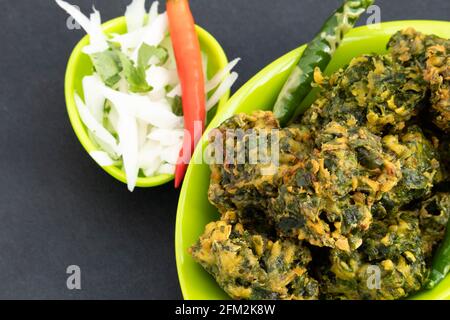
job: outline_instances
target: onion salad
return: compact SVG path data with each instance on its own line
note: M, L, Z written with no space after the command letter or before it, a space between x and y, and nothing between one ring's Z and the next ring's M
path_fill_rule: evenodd
M167 13L158 13L159 3L156 1L151 4L149 11L145 9L146 0L133 0L126 10L125 15L127 27L127 34L105 34L102 29L100 12L94 8L89 17L85 16L77 7L61 0L56 0L57 4L71 16L90 36L90 44L82 49L84 53L90 56L94 70L93 74L82 78L83 98L76 92L75 99L79 114L98 150L90 152L90 156L101 166L116 166L123 169L126 175L128 188L132 192L136 185L138 177L149 177L165 174L174 175L185 132L181 99L182 92L168 26ZM205 92L209 97L206 103L207 112L213 108L237 80L238 74L232 71L240 59L235 59L205 83ZM207 74L207 56L202 53L205 78Z

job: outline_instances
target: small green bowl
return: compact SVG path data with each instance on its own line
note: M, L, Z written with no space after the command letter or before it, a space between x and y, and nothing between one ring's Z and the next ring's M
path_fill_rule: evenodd
M99 149L89 136L87 130L79 116L74 97L76 92L83 98L82 82L83 76L92 75L93 71L92 64L89 57L81 51L82 49L89 44L89 37L85 36L75 47L70 57L67 67L65 79L65 96L68 114L75 133L84 148L88 153ZM208 77L212 77L217 72L222 69L228 64L228 60L223 49L215 38L205 30L200 27L196 26L196 30L198 35L202 51L208 56ZM172 180L175 176L166 174L152 177L138 177L136 187L152 187L164 184ZM108 34L114 33L123 34L127 30L125 17L119 17L103 24L103 30ZM121 168L114 166L106 166L102 169L121 182L126 183L126 177L125 173ZM228 91L222 98L217 106L217 114L221 111L229 98L230 92Z
M177 267L181 289L185 299L194 300L217 299L230 299L209 274L198 264L191 257L188 253L188 248L195 243L203 232L206 224L219 218L218 212L209 202L207 196L210 174L210 170L207 164L191 164L188 169L181 192L179 201L176 224L175 245ZM261 71L240 89L228 102L221 113L217 115L209 126L201 143L194 153L196 160L201 159L202 153L207 144L207 133L234 114L242 112L248 113L257 110L267 110L271 109L285 81L304 50L304 45L277 60ZM345 65L354 57L366 53L382 53L386 51L386 45L390 36L399 30L409 27L413 27L426 34L435 34L446 38L450 38L450 22L430 21L399 21L395 22L383 23L376 28L362 27L353 29L346 37L344 42L337 51L326 73L332 72ZM432 290L422 292L412 297L416 299L450 299L450 276Z

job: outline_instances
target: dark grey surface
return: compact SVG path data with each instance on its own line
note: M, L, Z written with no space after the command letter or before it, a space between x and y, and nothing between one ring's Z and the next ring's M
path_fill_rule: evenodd
M178 194L170 185L158 188L138 190L131 194L125 187L100 170L84 152L71 129L65 110L63 79L67 60L74 45L82 35L82 31L71 31L66 28L66 15L50 0L0 0L2 7L0 14L0 144L1 148L0 167L1 171L0 198L0 298L105 299L181 299L175 266L173 236ZM323 21L339 1L334 0L191 0L192 6L198 23L210 31L222 44L230 58L242 57L238 87L269 62L312 37ZM378 2L382 10L382 21L405 19L431 19L450 20L450 2L446 0L387 0ZM122 14L129 0L98 0L94 2L105 20ZM82 272L82 291L69 291L66 287L66 267L73 264L80 265ZM71 0L86 12L92 4L91 0Z

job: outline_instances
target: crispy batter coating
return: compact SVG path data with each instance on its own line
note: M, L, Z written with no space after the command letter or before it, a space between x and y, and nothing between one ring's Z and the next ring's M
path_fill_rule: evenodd
M277 196L278 188L282 183L283 176L292 174L300 161L310 153L311 137L309 132L301 128L290 128L280 129L278 123L271 112L256 112L251 115L242 114L234 116L225 122L218 128L217 135L212 136L211 143L216 144L218 149L224 156L221 163L214 162L211 166L211 180L208 194L210 202L216 206L221 213L231 210L236 210L245 221L247 216L257 217L261 211L267 211L269 198ZM280 162L277 166L271 162L271 151L276 152ZM256 161L248 161L251 154L255 156ZM243 162L238 154L246 157ZM275 140L276 150L272 145ZM272 129L278 130L272 133Z
M425 74L425 80L430 83L431 93L431 106L434 110L433 114L434 118L433 120L436 126L448 133L450 132L450 49L441 45L436 45L427 49L427 58Z
M394 34L389 41L388 46L391 55L395 61L404 67L408 67L425 69L426 57L426 52L428 48L437 45L448 45L448 40L439 37L435 35L426 35L419 32L412 28L407 28Z
M419 249L422 242L421 233L419 226L419 221L417 213L412 211L403 211L398 213L393 217L387 217L386 219L374 221L370 228L364 237L364 243L361 250L366 256L368 261L374 261L388 259L395 259L405 252L410 252L419 255L423 255Z
M424 135L421 129L414 125L407 128L406 132L397 136L389 135L383 137L383 141L386 148L395 155L400 163L402 177L392 190L384 194L381 203L387 211L394 211L402 206L407 204L416 199L420 199L430 194L434 184L441 182L443 179L443 174L439 160L440 160L438 152L434 145Z
M235 115L221 125L210 141L224 157L211 165L211 181L208 196L210 201L222 215L221 220L209 224L198 242L191 249L192 256L209 272L232 298L242 299L401 299L421 289L427 278L433 253L444 236L450 213L450 151L448 136L450 125L449 81L450 69L449 59L450 41L408 29L396 33L389 42L387 55L364 55L353 59L348 66L328 77L316 72L315 79L321 90L315 102L304 115L286 128L281 128L271 112ZM277 163L260 161L271 159L274 154L280 155Z
M329 272L321 277L321 294L324 299L378 300L388 300L405 298L410 294L419 290L424 284L428 275L428 270L422 256L417 256L407 251L393 259L387 259L377 262L367 262L363 254L358 251L350 253L339 251L333 248L330 256L331 264L331 268Z
M420 204L418 212L420 226L423 242L422 250L427 258L431 257L434 250L444 237L450 214L450 193L437 193Z
M399 299L404 298L420 289L426 281L429 271L428 264L434 249L444 236L450 213L450 193L438 193L416 205L417 209L410 211L401 211L390 217L380 220L375 220L368 231L364 236L362 247L351 253L335 249L331 250L329 265L321 269L321 294L328 299ZM374 268L380 271L379 286L374 283Z
M340 123L349 123L349 125L366 126L372 133L379 134L387 131L398 132L406 126L406 122L419 113L420 109L419 102L423 100L427 91L426 83L423 78L421 68L405 68L395 63L390 55L381 56L373 55L363 55L352 60L348 67L337 72L319 84L322 89L317 99L302 117L302 123L313 126L318 130L331 121L336 121Z
M192 255L216 280L223 289L234 299L318 299L318 282L309 276L306 267L311 260L311 256L308 249L295 240L278 240L274 242L258 234L252 234L245 230L241 224L232 225L225 221L217 221L207 225L205 231L196 245L190 249Z
M427 279L428 271L425 261L425 257L422 251L422 242L417 214L413 212L400 212L397 216L380 221L374 221L369 230L364 237L364 245L358 250L350 253L332 249L330 256L330 266L322 271L321 294L328 299L401 299L420 289Z
M387 135L382 138L374 134L365 127L352 127L332 121L319 132L312 131L307 140L303 134L292 135L292 128L280 130L280 134L285 140L280 148L293 159L278 167L275 175L264 175L260 173L261 166L248 164L229 166L215 165L208 197L221 211L236 210L244 226L255 225L254 221L259 220L259 225L267 223L275 228L280 235L304 240L313 245L333 247L348 251L358 248L362 242L362 235L369 227L372 220L371 210L374 206L385 215L412 201L430 193L434 182L440 181L441 177L437 152L418 127L412 126L406 132L399 135ZM228 121L235 123L250 116L238 115ZM266 113L258 113L252 117L266 117ZM221 171L215 175L216 169Z
M450 129L450 40L440 38L434 35L424 35L410 28L395 34L391 39L389 45L392 57L402 66L408 69L418 70L422 71L423 77L431 91L431 110L433 121L437 127L448 133Z
M291 176L284 176L284 184L280 187L278 197L272 200L269 210L271 216L280 234L287 236L293 236L317 246L339 247L343 250L356 249L361 243L361 233L369 228L371 221L370 205L377 196L378 191L369 186L376 183L378 190L379 184L371 179L379 179L385 183L396 178L394 170L384 171L384 160L382 156L382 148L380 139L363 128L350 128L331 121L321 132L316 134L316 147L308 159L300 164L298 170ZM362 190L368 190L368 194L361 193Z

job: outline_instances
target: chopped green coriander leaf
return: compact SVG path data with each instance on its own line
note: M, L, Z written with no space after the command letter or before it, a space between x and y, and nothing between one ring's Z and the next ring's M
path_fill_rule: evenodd
M111 87L115 85L116 83L120 81L120 73L122 69L120 62L115 52L110 50L107 50L102 52L91 54L90 56L96 72L97 72L103 81L106 85Z
M122 65L124 75L129 85L130 91L137 93L147 92L152 90L152 87L148 84L146 80L145 69L140 66L136 68L133 63L126 55L119 51L116 51Z
M173 97L175 98L170 99L172 106L172 112L177 116L183 116L182 100L181 97L177 96Z
M144 43L140 48L138 54L138 67L142 67L145 69L147 69L149 65L149 62L152 57L156 57L159 61L159 65L163 65L167 60L169 56L167 51L165 48L158 46L151 46Z

